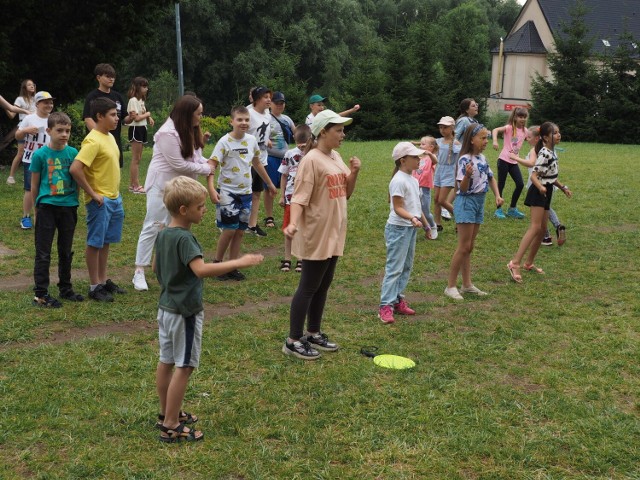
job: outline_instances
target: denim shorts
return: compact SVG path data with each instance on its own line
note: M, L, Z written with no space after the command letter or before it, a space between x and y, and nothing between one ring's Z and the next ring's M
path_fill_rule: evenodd
M482 224L484 216L484 205L486 193L478 193L480 194L462 195L457 195L454 204L454 212L455 222L459 223Z
M23 180L24 190L30 192L31 190L31 179L32 173L29 168L30 168L30 163L28 163L22 162L23 170L24 171Z
M252 194L235 194L224 191L219 191L219 202L216 206L216 219L217 227L222 229L241 230L247 230L252 203Z
M456 163L450 165L440 164L437 165L434 176L434 187L455 187L455 181Z
M111 199L107 197L103 197L103 204L101 207L93 200L86 204L87 224L87 245L96 248L102 248L105 244L118 243L121 241L124 218L124 212L121 195L116 199Z

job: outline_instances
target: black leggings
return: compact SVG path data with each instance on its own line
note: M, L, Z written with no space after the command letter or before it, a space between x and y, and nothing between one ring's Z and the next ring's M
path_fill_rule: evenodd
M308 322L307 331L312 332L319 332L328 291L333 279L338 258L335 256L328 259L319 261L307 260L302 260L302 272L298 288L292 299L290 311L290 328L289 337L293 340L298 340L303 336L303 332L305 320L308 316Z
M509 174L515 183L515 187L512 196L510 206L511 208L515 208L524 186L524 184L519 166L518 164L512 164L498 158L498 189L501 197L506 182L507 174Z

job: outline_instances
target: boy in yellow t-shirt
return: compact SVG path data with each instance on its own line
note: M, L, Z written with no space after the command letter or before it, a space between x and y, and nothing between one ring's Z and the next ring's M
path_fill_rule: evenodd
M84 191L84 197L87 215L87 234L86 261L90 279L89 297L94 300L104 302L112 302L114 293L122 294L127 292L107 278L107 267L110 243L120 243L124 216L124 212L119 187L120 182L119 149L110 130L114 130L119 121L115 101L100 96L91 102L91 116L96 125L83 140L80 151L70 168L70 172L78 184Z

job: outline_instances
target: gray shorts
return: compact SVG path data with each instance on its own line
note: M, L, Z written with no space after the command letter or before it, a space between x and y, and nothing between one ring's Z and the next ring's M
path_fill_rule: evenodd
M186 318L179 314L169 312L159 309L158 311L159 341L160 352L159 361L165 364L175 364L176 367L198 367L201 349L202 331L204 315L204 310L190 317Z

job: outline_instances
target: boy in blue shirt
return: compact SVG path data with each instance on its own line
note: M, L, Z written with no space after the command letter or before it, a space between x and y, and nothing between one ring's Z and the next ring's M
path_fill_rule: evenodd
M204 433L184 426L196 422L198 417L180 410L189 379L193 371L199 364L204 313L202 289L203 278L222 275L234 270L260 264L264 256L253 254L221 263L205 263L201 247L190 230L192 224L199 224L207 210L205 204L208 190L197 181L189 177L179 176L166 183L163 201L171 216L171 223L158 234L156 241L156 256L154 262L154 269L161 288L158 317L160 354L156 372L156 387L160 403L160 410L157 426L161 431L160 440L169 443L180 441L196 441L204 439Z
M63 305L48 293L51 250L54 237L57 229L58 269L59 281L58 285L60 297L72 301L83 301L84 297L73 291L71 281L72 246L77 219L78 197L77 185L68 169L79 151L67 145L71 129L71 119L63 112L55 112L49 115L46 132L50 139L49 143L34 151L29 168L32 180L31 194L37 213L35 229L35 263L34 268L35 294L33 305L57 309Z

